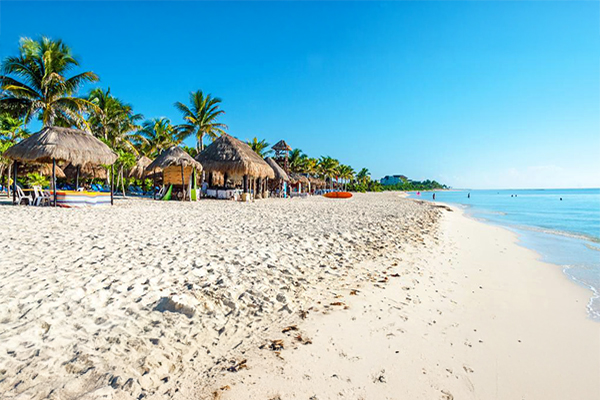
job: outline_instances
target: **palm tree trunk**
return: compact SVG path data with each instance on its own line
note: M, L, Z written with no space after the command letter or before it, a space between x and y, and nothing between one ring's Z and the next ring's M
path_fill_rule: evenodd
M200 133L198 138L197 149L199 153L204 149L203 141L204 133Z

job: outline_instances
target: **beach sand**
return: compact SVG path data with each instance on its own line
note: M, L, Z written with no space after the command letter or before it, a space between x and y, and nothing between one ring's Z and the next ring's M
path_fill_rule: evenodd
M589 292L566 279L558 267L539 262L535 253L516 244L517 238L512 232L466 218L460 211L405 199L396 193L358 194L351 200L310 199L270 199L247 204L217 201L190 203L119 200L113 208L72 210L0 206L0 216L5 227L0 247L0 397L8 399L212 399L334 399L599 399L600 391L600 325L585 317Z

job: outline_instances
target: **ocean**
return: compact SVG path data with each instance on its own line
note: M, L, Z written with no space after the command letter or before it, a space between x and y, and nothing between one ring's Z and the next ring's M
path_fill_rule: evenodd
M562 266L565 275L573 281L591 290L591 298L587 306L590 317L600 323L600 189L538 189L534 190L457 190L436 192L436 201L452 204L464 208L467 214L475 218L504 226L518 233L521 244L538 252L544 261ZM409 197L431 201L433 192L423 192L419 195L412 191Z

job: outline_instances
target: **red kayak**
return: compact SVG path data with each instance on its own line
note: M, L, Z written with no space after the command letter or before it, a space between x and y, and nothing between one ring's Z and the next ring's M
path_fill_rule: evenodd
M351 198L352 196L352 194L348 192L332 192L324 194L324 197L331 198Z

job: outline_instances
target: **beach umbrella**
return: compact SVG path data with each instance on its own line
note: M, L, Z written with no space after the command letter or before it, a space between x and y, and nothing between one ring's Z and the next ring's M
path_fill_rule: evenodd
M4 156L17 162L34 163L52 163L52 183L54 194L54 206L56 206L56 161L65 161L77 166L83 166L87 164L102 165L112 165L119 157L108 146L89 133L76 129L50 126L43 129L11 147L5 152ZM16 163L15 165L15 192L16 190ZM112 178L111 180L111 205L112 203Z

